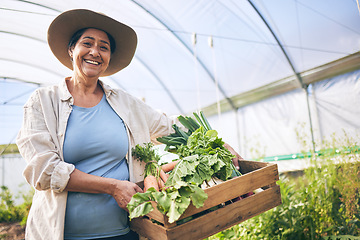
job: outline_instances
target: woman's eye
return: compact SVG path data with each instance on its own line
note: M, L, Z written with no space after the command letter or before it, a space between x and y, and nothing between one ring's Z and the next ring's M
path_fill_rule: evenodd
M108 50L108 47L104 46L99 47L103 50Z
M83 42L83 45L87 47L91 46L92 45L88 42Z

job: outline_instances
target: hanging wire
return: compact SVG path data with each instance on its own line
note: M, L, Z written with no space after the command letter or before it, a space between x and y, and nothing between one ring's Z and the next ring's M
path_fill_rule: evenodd
M216 57L215 52L213 38L211 34L208 38L208 44L210 48L212 53L213 67L213 73L215 85L216 100L218 117L219 124L221 127L222 123L221 114L220 97L219 82L219 78L217 72L217 68ZM218 21L219 23L217 16L217 11L212 11L212 14L215 22L214 27L215 32L218 32ZM216 9L216 8L215 4L218 2L213 1L212 4L213 4L212 9Z
M39 15L52 16L56 16L56 14L52 14L44 13L29 11L21 10L9 8L0 7L0 10L11 11L15 12L24 13Z
M15 140L18 134L17 132L16 135L15 133L8 144L6 144L6 145L2 150L0 153L0 156L4 154L2 153L6 153L4 152L6 151L9 146L10 148L10 146Z
M199 111L201 110L200 103L200 86L198 70L197 52L196 43L197 45L197 37L196 33L192 33L191 37L191 41L193 46L194 65L195 73L195 78L197 89L197 110Z
M34 89L30 89L30 90L24 92L14 97L2 102L0 102L0 105L6 105L10 102L24 96L25 95L30 93L34 91Z
M217 109L219 122L220 126L222 122L221 119L221 110L220 101L219 86L219 82L217 72L217 68L215 52L213 41L213 40L212 36L209 36L208 40L208 44L211 49L212 53L213 62L214 72L215 85L216 97Z
M308 9L323 17L328 20L333 22L338 25L355 33L360 34L360 31L358 29L354 29L349 27L338 21L337 21L334 19L328 16L327 16L321 12L316 10L313 8L301 2L298 2L299 4Z
M297 25L298 29L299 40L300 46L300 50L301 64L303 69L304 63L304 56L302 48L303 44L302 43L302 34L300 24L300 19L298 5L298 0L295 0L296 16Z

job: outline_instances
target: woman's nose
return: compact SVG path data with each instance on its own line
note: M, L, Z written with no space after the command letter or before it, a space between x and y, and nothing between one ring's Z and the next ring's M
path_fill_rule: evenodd
M96 57L100 56L99 51L99 49L98 48L94 46L94 47L91 48L90 53L92 56Z

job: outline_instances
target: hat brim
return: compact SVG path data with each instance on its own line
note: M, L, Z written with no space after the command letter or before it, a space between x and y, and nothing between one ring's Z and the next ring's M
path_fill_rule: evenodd
M52 52L61 63L73 71L73 66L68 51L68 45L70 40L74 33L83 28L94 28L102 30L111 35L115 39L116 47L115 52L111 55L111 59L108 67L101 76L109 76L121 70L129 65L135 53L137 42L137 36L134 30L128 26L100 13L97 13L90 10L82 9L77 9L64 12L55 18L49 27L48 32L48 43Z

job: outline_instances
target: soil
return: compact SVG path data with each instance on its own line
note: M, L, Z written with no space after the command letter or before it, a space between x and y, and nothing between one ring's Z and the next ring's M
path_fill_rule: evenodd
M0 239L3 240L21 240L25 239L25 226L21 226L20 223L16 222L14 223L0 223Z

